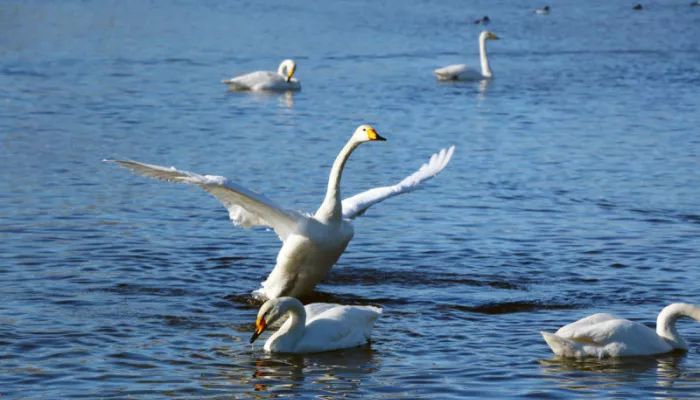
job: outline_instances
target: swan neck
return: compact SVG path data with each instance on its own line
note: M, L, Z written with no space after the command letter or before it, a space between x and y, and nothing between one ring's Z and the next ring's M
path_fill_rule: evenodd
M332 167L329 178L326 196L321 206L317 212L316 217L327 221L342 220L342 205L341 200L340 185L343 169L350 155L357 147L359 143L351 139L343 148L338 155L335 160Z
M279 75L281 75L286 76L286 75L288 68L286 61L280 64L277 71Z
M302 303L295 299L293 301L289 301L285 306L286 310L286 314L288 314L291 321L288 330L282 333L286 339L295 344L303 337L306 327L306 313Z
M481 36L479 42L480 56L482 75L486 77L492 77L492 73L487 56L486 49L486 36Z
M676 328L676 323L679 318L684 317L688 317L700 322L700 308L691 304L679 303L674 303L664 308L660 313L657 319L657 323L656 330L657 334L671 344L674 348L686 350L688 348L686 342L679 334Z

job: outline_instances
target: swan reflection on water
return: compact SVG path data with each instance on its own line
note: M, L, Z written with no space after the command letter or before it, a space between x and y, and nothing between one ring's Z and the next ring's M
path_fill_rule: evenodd
M253 367L253 373L249 382L255 392L265 392L276 393L303 388L302 392L307 391L333 393L337 395L351 394L357 392L365 378L377 370L381 360L368 344L367 346L331 352L306 355L259 354L259 358L252 361Z
M686 353L680 350L660 355L618 358L598 358L575 359L556 356L551 359L539 360L540 368L544 376L549 376L561 386L568 389L583 390L591 390L597 387L613 387L627 385L631 382L644 381L648 379L650 375L655 375L657 388L670 388L689 371L683 371L682 365L685 359Z

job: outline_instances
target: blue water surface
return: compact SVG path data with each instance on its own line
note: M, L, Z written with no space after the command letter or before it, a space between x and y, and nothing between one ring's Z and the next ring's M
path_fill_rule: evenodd
M690 320L679 321L679 329L691 346L687 353L623 360L566 361L555 359L539 334L595 312L612 312L652 326L661 307L674 301L700 302L700 7L688 7L689 0L650 1L641 12L625 2L552 0L550 15L534 15L539 2L433 0L247 1L5 1L0 8L0 398L342 398L572 398L682 398L700 396L700 325ZM308 356L265 355L260 344L248 345L258 305L249 298L274 265L280 243L274 232L233 228L222 205L198 188L153 181L101 162L105 158L124 158L228 177L291 208L314 212L323 198L330 166L341 147L360 123L371 123L388 142L363 144L348 161L341 187L346 196L402 180L442 147L457 145L448 169L420 190L378 204L355 222L356 236L317 294L316 301L383 306L369 347ZM259 94L228 92L219 80L259 69L274 70L284 57L296 60L301 93ZM488 47L495 78L491 83L437 83L433 69L458 62L478 66L478 26L472 22L485 14L493 21L487 28L502 38Z

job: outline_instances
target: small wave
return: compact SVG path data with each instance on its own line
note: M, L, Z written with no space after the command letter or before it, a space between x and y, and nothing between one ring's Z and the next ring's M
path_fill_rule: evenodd
M457 285L463 285L477 287L488 287L511 290L521 290L525 291L529 288L523 284L499 280L477 279L463 278L461 274L443 273L437 273L428 266L423 266L431 272L423 273L411 271L388 271L366 268L351 267L338 269L333 271L331 277L326 284L333 286L342 286L348 284L379 285L394 284L400 286L410 286L421 285L439 288L451 287Z
M475 313L492 315L497 314L505 314L546 310L574 309L584 307L580 304L566 303L552 303L533 301L510 301L508 302L499 302L487 303L475 306L455 305L442 305L437 308L450 309Z

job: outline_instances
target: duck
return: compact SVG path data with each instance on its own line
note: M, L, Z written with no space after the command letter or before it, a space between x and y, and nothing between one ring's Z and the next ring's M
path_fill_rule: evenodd
M667 353L677 349L682 350L688 350L687 342L677 333L676 322L679 318L688 317L700 322L700 306L684 303L674 303L665 307L658 316L655 331L643 324L605 313L594 314L562 327L554 333L541 332L544 339L555 355L567 358L581 358L592 357L603 358L653 355Z
M537 14L548 14L550 11L550 7L548 6L543 7L545 8L540 9L536 9L534 12Z
M264 343L264 351L271 353L289 353L300 354L324 352L361 346L369 342L374 323L382 313L382 309L374 306L352 306L323 303L315 303L305 306L295 297L280 297L268 300L261 306L257 315L255 330L250 340L251 345L270 326L283 319L288 317L279 329Z
M700 0L697 0L692 2L691 1L690 6L700 6Z
M277 71L258 71L221 81L228 85L231 90L238 91L296 91L301 89L301 85L299 81L293 77L296 70L296 63L290 59L285 59L280 64Z
M638 4L634 6L633 9L636 10L643 10L643 6L640 4Z
M277 257L275 267L259 289L253 291L253 297L261 300L287 296L302 298L311 294L314 288L329 272L343 253L354 235L353 220L362 215L372 206L392 197L415 190L423 183L438 175L448 164L454 152L454 145L435 154L415 172L396 184L372 189L342 200L340 184L343 170L349 157L358 146L364 143L386 141L371 125L360 125L336 157L330 172L325 198L316 212L312 215L283 207L265 196L221 176L205 175L179 170L173 167L166 167L127 160L103 160L129 169L144 176L161 180L198 186L215 197L225 206L234 225L246 228L260 226L272 228L283 243Z
M488 25L490 22L490 20L488 16L483 16L485 17L475 20L474 23L477 24Z
M479 43L481 66L481 72L474 69L470 69L466 64L456 64L437 69L434 72L438 80L457 80L476 81L486 79L492 79L493 75L486 52L486 40L499 40L499 37L488 31L485 30L481 32L479 39Z

